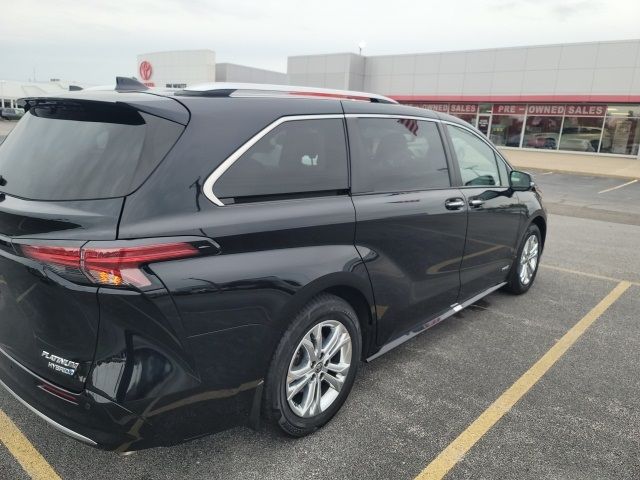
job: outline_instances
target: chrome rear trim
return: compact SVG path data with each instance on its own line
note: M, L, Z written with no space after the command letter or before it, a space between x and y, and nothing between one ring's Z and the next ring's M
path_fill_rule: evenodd
M3 387L23 405L54 428L67 435L79 441L92 446L96 446L98 444L91 439L76 432L56 422L39 411L24 400L10 388L0 379L0 385Z

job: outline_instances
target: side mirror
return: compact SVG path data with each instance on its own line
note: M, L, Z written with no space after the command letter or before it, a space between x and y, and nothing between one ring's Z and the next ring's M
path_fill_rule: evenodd
M510 172L509 181L510 179L510 187L515 191L527 191L531 189L535 185L532 178L530 174L523 172L514 170Z

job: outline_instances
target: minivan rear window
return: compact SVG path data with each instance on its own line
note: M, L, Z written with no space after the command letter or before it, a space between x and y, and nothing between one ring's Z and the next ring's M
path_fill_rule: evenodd
M0 173L6 184L0 187L0 191L10 195L33 200L82 200L118 197L126 195L138 188L174 145L185 127L168 120L138 111L124 104L80 101L44 101L37 104L30 109L0 146Z

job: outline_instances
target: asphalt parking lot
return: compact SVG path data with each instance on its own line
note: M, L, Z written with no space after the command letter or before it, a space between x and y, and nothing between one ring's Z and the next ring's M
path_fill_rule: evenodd
M536 172L536 182L542 187L551 213L548 238L537 281L528 294L518 297L498 292L369 364L363 364L350 399L331 424L308 438L292 440L265 428L257 432L243 427L171 448L152 449L125 456L94 450L55 432L6 393L0 390L0 428L3 411L22 432L0 445L0 478L30 478L8 447L24 461L31 461L31 475L49 479L54 471L63 479L196 479L286 479L301 478L414 479L444 451L450 461L446 470L428 469L421 478L471 479L640 479L640 263L640 181L615 189L626 180ZM534 365L567 340L569 348L544 369ZM510 389L523 376L527 387Z

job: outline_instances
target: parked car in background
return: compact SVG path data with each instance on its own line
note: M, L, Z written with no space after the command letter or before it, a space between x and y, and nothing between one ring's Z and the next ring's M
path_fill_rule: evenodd
M7 120L19 120L25 114L25 110L22 108L2 108L0 111L0 117Z
M514 170L484 135L464 121L448 115L401 105L379 95L299 87L211 84L172 92L148 94L145 86L126 78L112 91L71 92L60 97L25 99L28 111L0 148L0 383L52 426L87 444L122 452L179 442L234 426L268 420L291 436L304 436L320 428L338 412L351 390L360 361L374 359L498 289L522 295L533 285L546 236L546 216L538 190L528 174Z

